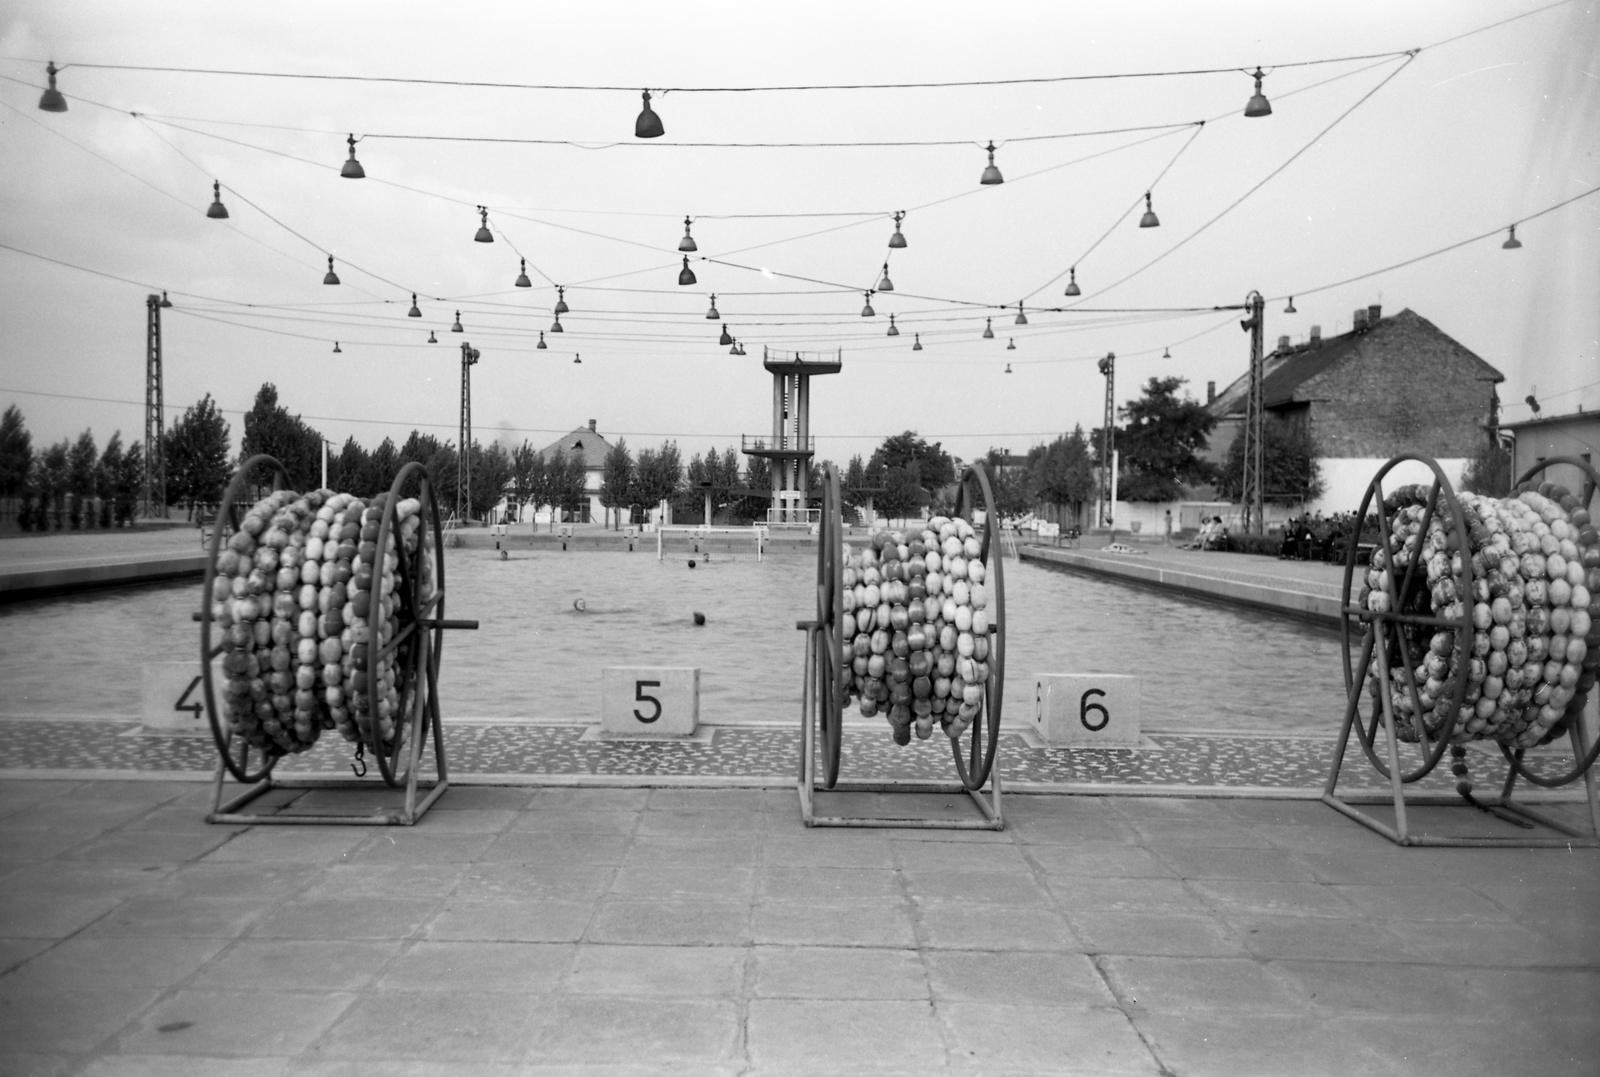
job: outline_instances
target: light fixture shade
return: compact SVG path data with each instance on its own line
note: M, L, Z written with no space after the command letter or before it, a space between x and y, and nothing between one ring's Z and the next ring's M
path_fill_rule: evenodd
M544 332L540 330L538 341L536 345L536 350L547 350L548 347L544 338Z
M1262 89L1262 82L1264 75L1259 66L1254 74L1255 84L1255 92L1247 104L1244 115L1249 118L1255 118L1267 116L1272 114L1272 108Z
M876 287L876 291L881 292L893 292L894 286L887 273L887 262L885 262L882 271L881 278Z
M438 343L434 332L430 329L430 334L428 340L429 343Z
M417 303L417 297L416 293L412 293L412 304L408 313L408 317L420 318L422 314Z
M1145 197L1147 207L1139 222L1139 228L1148 228L1159 227L1160 223L1159 219L1153 211L1151 199L1151 193L1147 191Z
M553 312L557 315L568 312L570 309L564 298L564 286L558 286L558 300Z
M986 318L986 327L982 335L982 339L994 339L995 335L992 330L992 318Z
M514 283L514 287L525 288L532 288L531 281L526 273L526 263L525 258L519 260L521 270Z
M1524 245L1516 238L1515 225L1509 226L1507 239L1502 245L1502 249L1519 249Z
M1171 359L1170 351L1170 347L1164 348L1163 359Z
M159 308L169 309L173 307L173 305L169 299L165 289L162 293L162 297L158 304Z
M718 343L722 345L730 345L734 343L734 339L729 333L724 323Z
M328 270L324 278L323 285L339 285L340 281L334 270L334 256L328 255Z
M905 216L904 212L896 212L894 215L895 229L888 243L889 249L901 249L906 248L907 244L901 230L900 223Z
M1065 296L1077 296L1081 295L1081 290L1077 284L1075 278L1075 266L1070 269L1069 283L1065 290Z
M214 181L214 201L208 208L206 215L211 219L227 219L229 215L228 211L220 199L220 181Z
M338 341L335 341L332 351L336 354L341 354L341 349Z
M720 316L715 303L715 294L710 295L710 305L706 316L707 320L718 320Z
M895 323L895 315L891 312L889 328L886 335L891 337L901 335Z
M42 93L38 106L40 110L52 112L64 112L69 110L66 100L56 87L56 75L58 70L51 60L47 65L48 88Z
M920 333L914 334L914 342L912 348L913 351L920 351L924 349L920 342Z
M559 320L559 314L557 314L549 331L552 333L562 333L564 330Z
M689 261L685 255L682 262L682 268L679 275L678 282L680 286L690 286L697 283L696 277L689 265Z
M1010 363L1007 363L1005 369L1004 373L1008 375L1012 373L1012 369Z
M651 96L648 90L642 92L643 108L636 120L635 131L635 137L643 139L661 137L664 133L664 127L660 118L652 109L650 105Z
M481 243L491 243L495 241L492 233L487 227L487 211L485 206L479 206L480 216L481 220L480 227L475 233L474 240Z
M350 155L340 171L343 178L358 179L366 178L363 167L356 158L355 147L355 141L352 132L347 139Z
M729 353L733 355L740 355L738 343L734 342L730 347Z
M866 302L861 313L861 317L874 317L876 312L871 305L870 301L872 293L870 290L864 293Z
M1018 313L1013 324L1020 325L1025 325L1029 324L1028 320L1024 312L1023 303L1019 300Z
M980 185L998 185L1004 182L1002 174L994 162L995 147L992 140L987 147L988 163L983 172L980 179Z
M464 330L460 320L459 310L455 312L455 320L451 328L451 332L463 332Z
M685 235L680 241L678 248L681 252L694 252L698 250L697 245L690 232L691 222L691 218L686 216L684 220L685 228Z
M575 353L573 362L576 364L581 364L581 356L577 353Z
M1007 350L1016 350L1014 340L1014 338L1010 338L1008 342Z
M1289 314L1295 314L1297 311L1294 305L1292 296L1288 297L1288 302L1282 313Z

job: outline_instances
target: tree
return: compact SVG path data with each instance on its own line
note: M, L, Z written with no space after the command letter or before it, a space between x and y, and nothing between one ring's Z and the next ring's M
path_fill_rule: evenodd
M938 490L956 481L954 462L939 442L929 443L910 430L888 438L873 452L872 463L880 465L886 475L896 469L902 469L913 464L917 465L919 483L927 496L919 504L929 503ZM880 505L885 516L894 515Z
M277 459L284 467L288 476L288 488L298 490L314 490L320 483L321 435L279 404L277 388L271 383L263 383L250 410L245 416L241 452L241 459L264 453Z
M888 468L885 475L884 491L876 496L875 507L880 515L889 520L904 520L920 512L921 507L930 503L930 495L923 481L919 464L915 460L903 466Z
M739 499L732 508L733 514L747 520L766 521L770 504L771 470L768 458L761 456L750 456L746 460L741 487L749 492Z
M112 479L114 491L114 523L131 526L136 518L142 489L144 464L142 443L134 442L122 456L118 470Z
M1131 401L1119 411L1126 424L1116 435L1116 447L1120 453L1119 498L1131 501L1169 501L1184 496L1183 486L1210 482L1215 476L1214 468L1197 454L1205 448L1216 420L1203 405L1186 395L1180 400L1176 393L1187 381L1182 377L1151 378L1144 387L1142 398Z
M28 485L34 457L30 434L26 427L22 412L14 405L10 405L0 417L0 496L13 497L22 494Z
M1303 424L1269 417L1264 424L1262 489L1266 500L1291 501L1311 501L1325 490L1318 461L1319 452L1309 429ZM1217 480L1217 491L1223 497L1232 500L1242 496L1244 430L1242 426L1230 447L1222 472Z
M586 483L587 477L587 464L582 450L575 451L570 457L559 449L547 462L549 477L549 502L555 509L568 514L574 519L581 518L581 512L587 497Z
M523 506L532 500L538 506L537 495L541 493L543 480L544 462L542 455L525 440L512 453L511 496L516 504L516 510L519 514Z
M1462 476L1462 488L1473 493L1495 497L1504 497L1510 494L1512 482L1512 455L1493 438L1486 438L1473 457L1469 459Z
M510 483L513 469L510 455L499 442L491 442L487 448L475 442L470 459L471 477L471 511L476 518L487 519L491 511L506 495L506 489Z
M120 525L123 519L118 513L117 499L120 476L124 454L119 431L115 431L108 440L101 454L97 467L97 493L101 500L101 505L99 526L106 528Z
M1036 446L1029 452L1028 481L1030 490L1037 500L1060 507L1071 506L1075 515L1081 511L1081 505L1094 497L1095 479L1090 445L1080 424L1071 434L1059 437L1046 446Z
M87 523L92 526L93 520L85 515L90 512L90 500L94 496L96 485L96 466L100 455L91 431L87 428L72 445L67 454L66 477L66 487L72 497L69 510L70 527L76 531Z
M641 504L648 511L654 508L661 500L675 501L683 484L683 468L680 454L675 442L666 440L658 450L642 450L636 461L637 488L633 499Z
M163 443L167 469L166 504L187 502L191 517L196 504L217 505L231 476L229 461L229 427L208 392L197 404L187 409L164 436Z
M985 469L988 473L996 511L1001 518L1020 516L1028 512L1032 506L1033 500L1028 484L1025 464L1007 463L1009 453L992 447L985 456Z
M401 467L401 460L391 438L385 437L378 447L368 455L358 483L364 497L370 498L389 491ZM442 513L454 508L457 480L453 450L447 468L439 466L433 458L427 462ZM448 482L448 497L441 492L441 484Z
M368 468L370 459L369 454L352 436L348 438L338 453L329 455L329 487L335 490L365 496L370 493L361 486L363 476Z
M609 511L616 510L616 522L620 526L620 511L631 503L634 480L634 461L626 445L625 438L619 438L603 459L602 482L599 496L601 503Z

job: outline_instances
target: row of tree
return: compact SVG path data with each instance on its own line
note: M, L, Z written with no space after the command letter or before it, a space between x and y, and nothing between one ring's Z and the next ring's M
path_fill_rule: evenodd
M89 430L35 452L22 412L13 404L0 417L0 496L18 501L18 525L24 530L72 530L121 526L131 521L136 513L145 469L141 445L136 442L124 449L119 432L113 434L102 450Z

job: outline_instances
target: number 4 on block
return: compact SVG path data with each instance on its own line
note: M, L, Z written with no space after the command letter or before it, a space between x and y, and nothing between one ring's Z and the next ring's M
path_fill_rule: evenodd
M1077 747L1138 748L1141 734L1141 691L1139 678L1131 675L1095 674L1036 674L1033 679L1034 696L1031 722L1040 736L1049 744Z
M602 672L602 728L605 732L686 736L695 734L698 724L700 670L696 667L605 667Z

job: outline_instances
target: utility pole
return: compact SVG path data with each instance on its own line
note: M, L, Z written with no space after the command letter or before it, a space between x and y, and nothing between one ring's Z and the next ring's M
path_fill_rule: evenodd
M144 448L140 516L167 516L166 497L166 474L164 450L164 413L160 309L171 304L163 296L147 295L147 331Z
M1243 470L1241 488L1244 515L1243 531L1259 534L1264 532L1264 400L1263 396L1264 364L1264 299L1260 293L1252 291L1246 299L1246 308L1251 314L1240 323L1243 330L1251 334L1249 384L1244 430Z
M461 347L461 384L458 459L457 518L459 523L466 523L470 510L470 456L472 441L470 367L479 361L479 352L464 341Z
M1102 525L1109 527L1113 525L1115 488L1114 478L1113 437L1115 415L1114 394L1115 372L1115 353L1109 353L1098 364L1098 369L1105 378L1104 416L1101 437L1101 481Z

